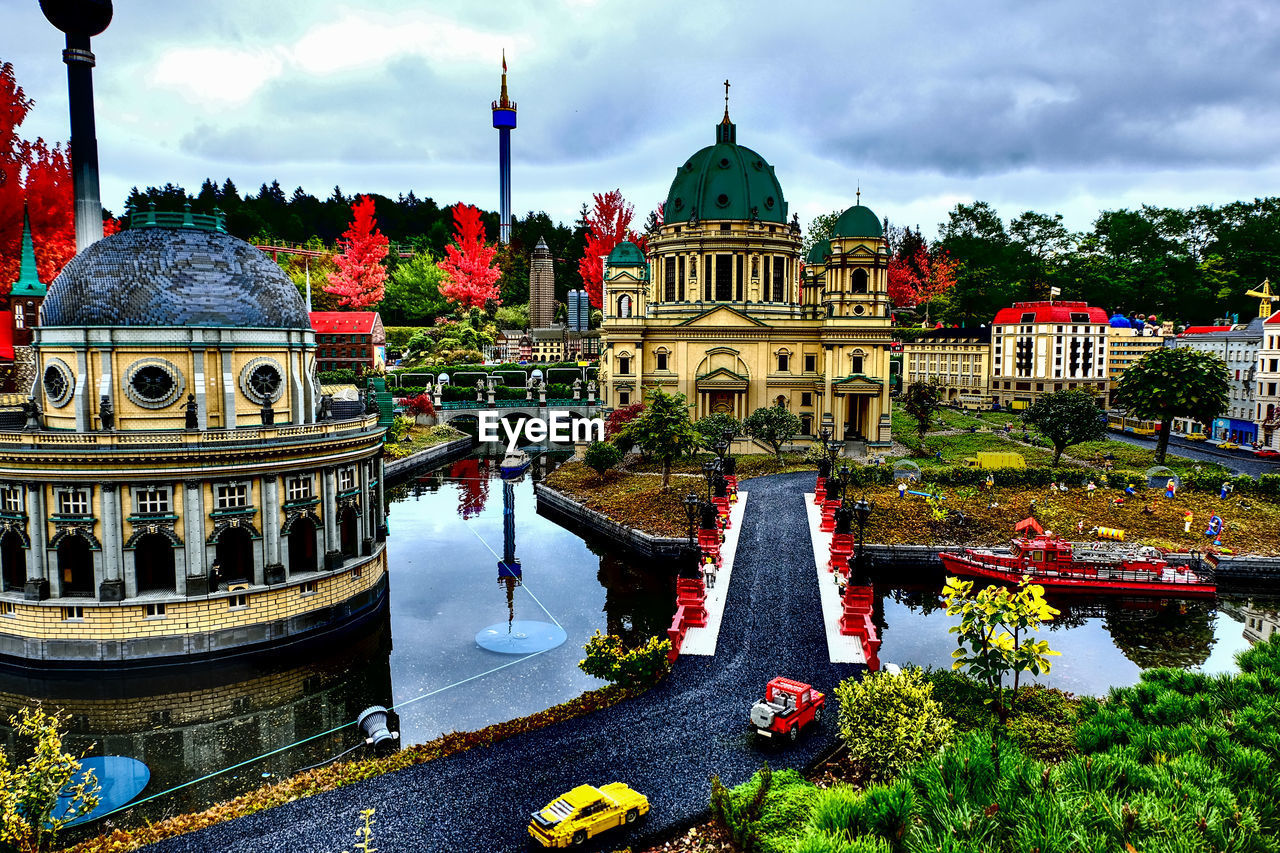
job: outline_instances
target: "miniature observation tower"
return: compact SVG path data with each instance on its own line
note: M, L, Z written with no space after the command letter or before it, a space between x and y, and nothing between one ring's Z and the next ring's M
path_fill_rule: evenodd
M492 103L492 126L499 131L500 224L499 241L504 244L509 243L511 231L511 178L510 147L511 131L515 129L517 124L517 104L509 99L507 87L507 69L504 52L503 56L500 99Z

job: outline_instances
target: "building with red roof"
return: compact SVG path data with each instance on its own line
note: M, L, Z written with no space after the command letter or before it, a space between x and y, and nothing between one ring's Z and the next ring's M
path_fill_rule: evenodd
M359 375L371 370L383 370L386 362L386 334L380 315L376 312L312 311L310 315L311 324L316 334L316 358L318 370L325 371L352 369Z
M1105 311L1080 301L1050 301L1018 302L997 312L991 328L991 395L1004 407L1018 410L1027 408L1039 395L1060 390L1085 389L1096 392L1101 407L1107 406L1109 388L1107 358L1109 319Z

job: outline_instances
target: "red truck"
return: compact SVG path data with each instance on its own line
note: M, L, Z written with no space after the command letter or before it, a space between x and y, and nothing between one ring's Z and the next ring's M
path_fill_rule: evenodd
M807 684L783 677L776 677L768 682L765 699L754 704L750 713L750 720L758 735L771 738L776 735L785 735L794 743L798 738L800 730L810 724L817 724L821 721L825 704L825 695Z

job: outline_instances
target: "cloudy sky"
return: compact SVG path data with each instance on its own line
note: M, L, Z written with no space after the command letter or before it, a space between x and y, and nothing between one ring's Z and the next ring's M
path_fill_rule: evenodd
M730 109L740 141L773 163L787 199L802 220L851 203L859 183L866 203L898 224L919 224L930 234L956 202L984 198L1008 218L1025 209L1064 213L1071 228L1087 229L1098 210L1148 203L1183 206L1275 194L1280 186L1280 4L1263 0L1062 0L898 0L829 2L612 2L604 0L426 2L326 0L117 0L114 22L93 44L104 204L118 213L130 186L176 181L194 191L204 176L231 177L244 192L274 178L323 196L337 183L345 191L406 192L497 209L497 133L490 127L489 102L497 97L501 50L506 50L520 125L513 138L515 211L542 210L568 222L591 192L620 187L642 216L664 197L676 167L712 138L723 108L723 79L732 80ZM36 0L0 0L0 60L13 61L19 80L37 103L23 130L57 140L69 135L61 36L43 19Z

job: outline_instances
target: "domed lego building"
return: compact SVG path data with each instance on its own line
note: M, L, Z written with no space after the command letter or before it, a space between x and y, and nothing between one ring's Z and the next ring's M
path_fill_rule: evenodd
M830 239L819 241L802 261L799 219L792 215L773 167L757 152L739 144L727 108L712 145L702 148L677 168L664 208L665 223L649 243L648 258L632 243L622 242L606 260L601 374L606 404L617 408L641 401L644 389L654 386L687 395L695 418L724 412L742 420L759 407L781 404L800 416L804 441L815 439L824 426L854 454L890 444L889 361L891 317L887 289L888 249L879 219L869 208L857 203L839 216Z
M151 212L133 215L130 229L99 240L77 255L49 286L34 335L36 370L25 430L0 433L0 657L33 664L123 664L240 653L328 633L381 612L387 593L381 428L377 414L335 421L316 379L314 334L297 288L259 249L226 234L221 217Z

